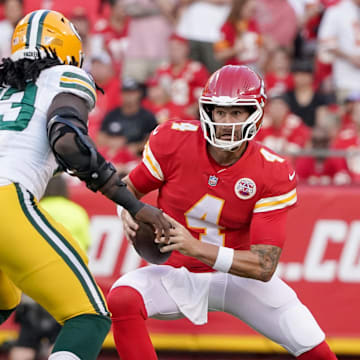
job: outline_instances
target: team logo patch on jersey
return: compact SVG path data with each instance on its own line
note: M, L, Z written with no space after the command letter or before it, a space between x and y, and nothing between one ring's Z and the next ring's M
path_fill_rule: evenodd
M236 183L234 189L237 196L241 199L246 200L251 198L255 195L256 191L256 185L254 181L252 179L248 178L240 178Z
M218 178L216 176L212 175L210 177L209 175L208 184L210 186L216 186L218 182Z

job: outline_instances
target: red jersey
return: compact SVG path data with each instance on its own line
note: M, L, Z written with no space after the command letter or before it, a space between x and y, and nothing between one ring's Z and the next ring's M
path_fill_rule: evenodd
M170 91L171 100L175 105L182 106L188 106L196 103L201 92L208 79L209 74L205 66L200 63L200 62L189 60L179 72L174 72L174 67L170 64L166 64L160 67L157 71L155 77L157 77L163 86Z
M168 121L155 129L151 135L144 151L142 162L130 174L130 179L137 190L143 193L159 188L158 207L182 224L199 240L236 249L248 250L251 244L267 244L281 247L285 230L285 216L287 209L296 203L296 186L295 173L287 161L255 141L249 141L246 151L236 163L228 167L223 167L215 163L208 155L206 142L199 121ZM192 271L211 271L210 267L196 259L174 251L167 263L175 267L185 266ZM280 236L273 234L281 228Z
M318 31L324 12L327 8L335 5L342 0L319 0L317 1L306 5L306 12L314 14L308 18L303 26L303 30L302 32L304 37L306 41L313 40L317 38ZM309 8L316 8L318 7L321 6L321 12L312 10Z
M340 132L337 137L334 141L334 149L340 149L349 150L349 155L347 155L345 159L347 168L353 181L360 184L360 136L357 129L356 129L355 125L350 125ZM351 149L355 152L350 153Z
M93 110L89 113L89 117L88 126L89 134L93 139L97 139L96 138L101 126L101 124L106 114L118 106L120 106L121 98L121 93L119 93L120 83L118 77L113 77L106 85L102 85L103 91L104 89L104 94L97 90L97 101Z
M179 120L185 118L191 120L195 119L185 113L185 107L177 105L170 101L163 105L158 105L151 101L146 97L143 101L143 106L154 114L156 118L158 123L161 124L169 120L173 120L177 119Z
M236 26L229 22L225 22L221 29L221 40L215 44L215 51L235 47L237 42L241 42L241 50L235 56L225 61L225 65L242 65L256 63L260 55L261 38L256 21L252 20L248 22L242 21L238 22Z
M265 75L265 76L264 80L267 93L269 97L283 94L288 91L293 89L294 85L293 76L290 72L286 77L279 77L276 73L270 72Z
M136 156L126 147L120 148L114 153L110 152L112 151L106 147L99 147L98 150L103 156L107 161L109 161L115 165L127 164L131 163L136 164L134 163L139 163L140 159Z
M121 71L121 66L123 62L125 57L128 44L129 19L126 20L123 29L119 32L112 28L108 21L104 19L100 19L95 26L96 31L94 35L102 38L103 45L105 49L111 56L119 72Z
M300 157L296 159L295 164L296 171L299 181L302 181L311 185L320 185L341 184L348 183L349 179L346 175L346 167L342 158L328 158L322 161L318 161L313 157Z
M286 117L282 126L278 129L271 125L262 127L257 135L257 140L262 142L262 143L270 148L274 151L279 152L288 152L295 151L305 146L310 137L311 132L309 128L303 123L302 119L295 115L290 113Z

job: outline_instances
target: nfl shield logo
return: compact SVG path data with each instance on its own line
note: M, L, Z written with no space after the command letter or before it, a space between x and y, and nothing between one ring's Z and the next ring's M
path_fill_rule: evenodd
M210 177L209 175L208 185L211 186L216 186L218 181L218 178L216 176L212 175Z

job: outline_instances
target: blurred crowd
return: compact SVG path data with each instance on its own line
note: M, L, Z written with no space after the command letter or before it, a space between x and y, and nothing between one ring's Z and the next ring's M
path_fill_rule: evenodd
M73 22L83 41L86 59L83 67L91 73L99 87L97 105L90 115L89 131L103 155L113 162L121 173L126 174L140 161L142 150L149 134L156 126L170 119L198 119L197 99L209 75L224 64L246 64L264 76L268 97L263 126L255 139L293 161L299 181L310 184L327 185L360 184L360 0L95 0L63 2L52 0L2 0L0 31L2 38L0 45L0 59L9 56L12 31L16 23L26 12L39 8L48 8L61 11Z

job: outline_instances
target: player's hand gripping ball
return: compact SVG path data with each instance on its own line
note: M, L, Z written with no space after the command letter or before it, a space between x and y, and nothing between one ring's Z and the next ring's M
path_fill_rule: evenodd
M149 263L157 264L161 264L165 262L171 255L171 251L163 253L159 252L162 245L154 242L156 235L153 227L149 224L142 222L136 221L139 226L135 236L130 239L135 249L139 255Z

